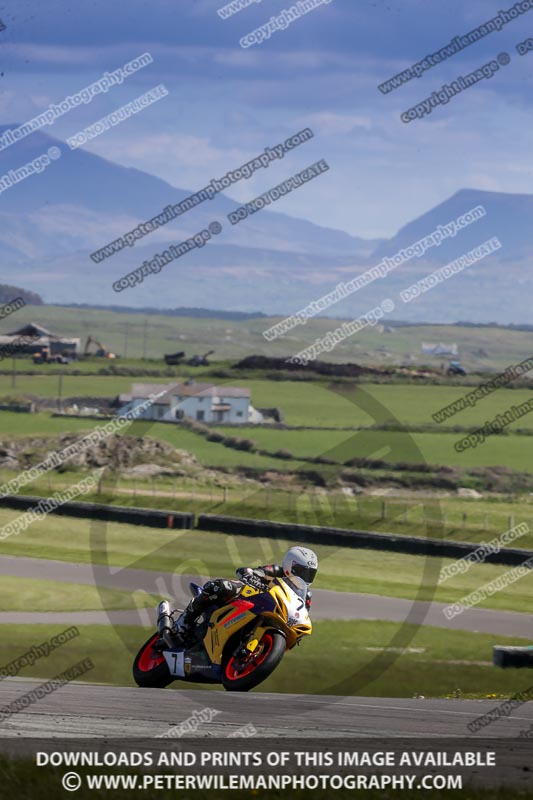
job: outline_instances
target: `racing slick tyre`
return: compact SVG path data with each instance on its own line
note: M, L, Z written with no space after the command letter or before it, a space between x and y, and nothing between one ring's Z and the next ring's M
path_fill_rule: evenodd
M222 669L222 684L227 691L248 691L262 682L271 674L281 661L286 649L286 640L282 633L272 629L265 632L254 652L249 657L244 668L240 667L234 653L223 660Z
M163 655L154 649L154 644L159 638L159 634L155 632L145 643L138 652L133 664L133 677L138 686L145 688L164 688L174 680L173 676L170 673L165 659Z
M520 647L504 646L493 646L493 665L503 668L533 668L533 646Z

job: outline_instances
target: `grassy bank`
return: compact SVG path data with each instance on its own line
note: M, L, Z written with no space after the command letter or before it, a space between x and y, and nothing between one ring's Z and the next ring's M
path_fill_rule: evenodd
M340 489L309 486L302 489L303 475L275 475L275 485L241 478L228 472L215 474L210 471L187 477L160 476L152 480L122 476L103 475L100 493L88 493L79 498L86 502L197 513L206 513L309 525L317 525L477 543L489 541L521 522L526 522L531 530L514 545L523 549L533 549L533 498L526 494L496 497L488 495L478 499L473 499L444 494L425 496L412 489L396 495L388 493L386 489L372 489L375 494L346 495ZM61 474L49 472L21 489L21 494L47 497L79 482L82 476L89 473L72 470ZM18 473L0 469L0 484L7 482Z
M489 635L378 621L339 622L322 620L315 623L313 633L300 647L287 654L278 668L255 692L303 693L381 697L459 697L484 698L488 696L508 697L531 686L531 673L527 670L498 670L491 665L493 644L530 644L526 641ZM78 626L80 635L20 672L20 676L45 680L88 656L96 666L83 677L84 681L133 686L131 667L134 656L151 631L125 626ZM0 625L0 664L7 664L30 648L61 631L61 626L37 625ZM221 691L220 687L194 685L206 691ZM186 682L175 681L172 685L173 689L187 688ZM167 729L166 723L162 723L162 732Z

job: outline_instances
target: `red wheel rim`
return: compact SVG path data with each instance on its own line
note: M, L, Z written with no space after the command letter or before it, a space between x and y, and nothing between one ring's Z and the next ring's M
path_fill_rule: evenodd
M260 653L256 656L252 654L244 669L237 671L235 666L236 660L234 656L231 657L226 666L225 671L225 675L228 680L237 680L252 673L260 664L262 664L272 649L273 643L273 638L271 634L265 633L261 641L263 648Z
M138 668L143 672L149 672L159 665L165 662L164 656L158 653L156 654L153 648L155 641L159 638L159 634L154 634L154 636L148 641L139 657L138 664Z

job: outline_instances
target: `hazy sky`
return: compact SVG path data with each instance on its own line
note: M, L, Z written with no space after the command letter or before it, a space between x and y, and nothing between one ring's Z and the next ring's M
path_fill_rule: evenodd
M111 160L150 172L181 188L195 190L308 125L316 137L271 167L226 191L231 198L245 202L318 159L325 158L332 169L302 191L292 193L278 202L275 209L365 237L392 236L401 226L464 187L507 192L531 193L532 113L525 103L532 90L533 51L521 58L514 47L533 32L533 10L389 94L378 92L377 85L507 8L512 2L389 0L334 0L313 10L261 44L242 49L240 38L291 6L290 0L261 0L225 21L216 13L223 0L97 0L86 2L16 0L0 9L6 29L0 33L3 50L0 102L2 123L22 122L142 53L149 51L155 61L119 86L68 113L43 131L63 139L162 82L170 95L89 143L87 149ZM494 59L501 52L511 55L511 63L421 119L404 125L399 115L442 86Z

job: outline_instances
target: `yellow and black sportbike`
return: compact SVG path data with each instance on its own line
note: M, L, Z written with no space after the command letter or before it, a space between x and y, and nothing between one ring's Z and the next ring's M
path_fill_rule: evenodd
M248 691L264 681L279 664L284 654L312 632L312 624L303 598L282 579L275 578L268 585L246 584L237 597L222 607L213 605L203 613L188 646L163 646L159 633L154 633L142 647L134 660L133 677L140 687L165 687L175 679L189 682L222 684L227 691ZM203 590L196 583L190 583L192 595L198 594Z

